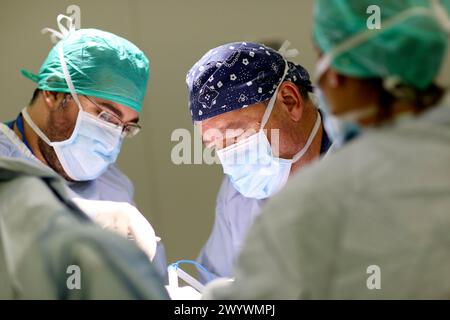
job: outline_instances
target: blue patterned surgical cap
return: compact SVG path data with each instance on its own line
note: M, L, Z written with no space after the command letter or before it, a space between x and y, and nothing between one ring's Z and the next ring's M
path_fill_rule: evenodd
M209 51L191 68L186 77L189 93L189 107L193 121L201 121L234 110L244 108L250 105L263 102L271 98L280 82L284 72L286 60L277 52L272 49L260 44L244 42L237 42L220 46ZM285 80L290 81L310 92L313 90L308 72L302 66L289 62L289 70Z

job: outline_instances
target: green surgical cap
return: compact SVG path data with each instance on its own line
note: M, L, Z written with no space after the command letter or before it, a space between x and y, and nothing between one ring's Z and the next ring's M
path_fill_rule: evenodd
M348 48L332 56L331 67L338 72L344 75L360 78L381 78L396 77L404 84L420 89L425 89L431 84L438 74L445 55L448 42L448 36L432 9L432 1L422 0L316 0L314 12L314 40L323 54L330 54L348 40L366 32L365 40L352 45L350 40ZM381 15L381 29L369 30L367 23L373 12L367 13L370 5L378 5ZM448 19L450 0L440 0L441 6ZM405 18L405 12L415 8L415 13Z
M96 97L112 101L126 106L138 112L141 110L149 76L149 61L143 52L129 41L111 33L95 29L80 29L69 33L66 37L57 43L51 50L48 56L42 65L37 75L22 69L22 74L38 84L39 89L58 92L71 93L66 82L58 53L59 47L62 47L67 67L77 94Z

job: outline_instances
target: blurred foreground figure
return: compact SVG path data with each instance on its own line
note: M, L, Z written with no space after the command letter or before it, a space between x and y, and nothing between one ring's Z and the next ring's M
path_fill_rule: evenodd
M147 256L131 242L111 232L103 230L97 226L71 202L67 195L63 180L50 170L19 160L0 158L0 299L164 299L168 298L159 275L154 269Z
M450 105L442 99L445 92L434 84L446 51L450 26L448 16L450 1L377 1L369 0L336 1L318 0L315 6L314 38L320 55L317 78L323 105L329 107L332 116L325 120L325 127L340 148L334 153L295 176L282 192L269 202L251 230L237 264L234 283L210 289L206 296L221 299L409 299L434 298L449 299L450 292ZM369 16L366 12L370 4L380 7L382 29L368 29L366 23Z

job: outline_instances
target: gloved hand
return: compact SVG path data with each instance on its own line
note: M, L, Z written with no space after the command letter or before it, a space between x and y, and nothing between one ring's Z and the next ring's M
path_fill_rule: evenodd
M124 202L103 201L95 200L90 200L78 198L73 198L74 203L94 221L103 228L105 228L116 232L126 238L130 235L133 237L137 244L152 261L154 259L158 239L155 235L154 229L141 213L135 207L128 203Z
M202 296L200 292L189 286L186 286L182 287L166 285L165 287L168 292L171 299L172 300L200 300Z
M208 283L205 287L202 293L202 300L214 300L214 294L213 294L215 290L225 290L231 285L233 284L234 278L216 278Z

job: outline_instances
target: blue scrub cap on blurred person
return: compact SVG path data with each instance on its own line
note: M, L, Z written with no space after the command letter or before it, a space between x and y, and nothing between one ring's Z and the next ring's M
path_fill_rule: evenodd
M261 44L244 42L237 42L220 46L209 51L191 68L186 77L189 93L189 107L193 121L200 121L231 111L269 100L272 96L282 78L286 61L280 53ZM289 70L285 79L305 88L310 93L313 89L308 72L302 66L289 62Z

